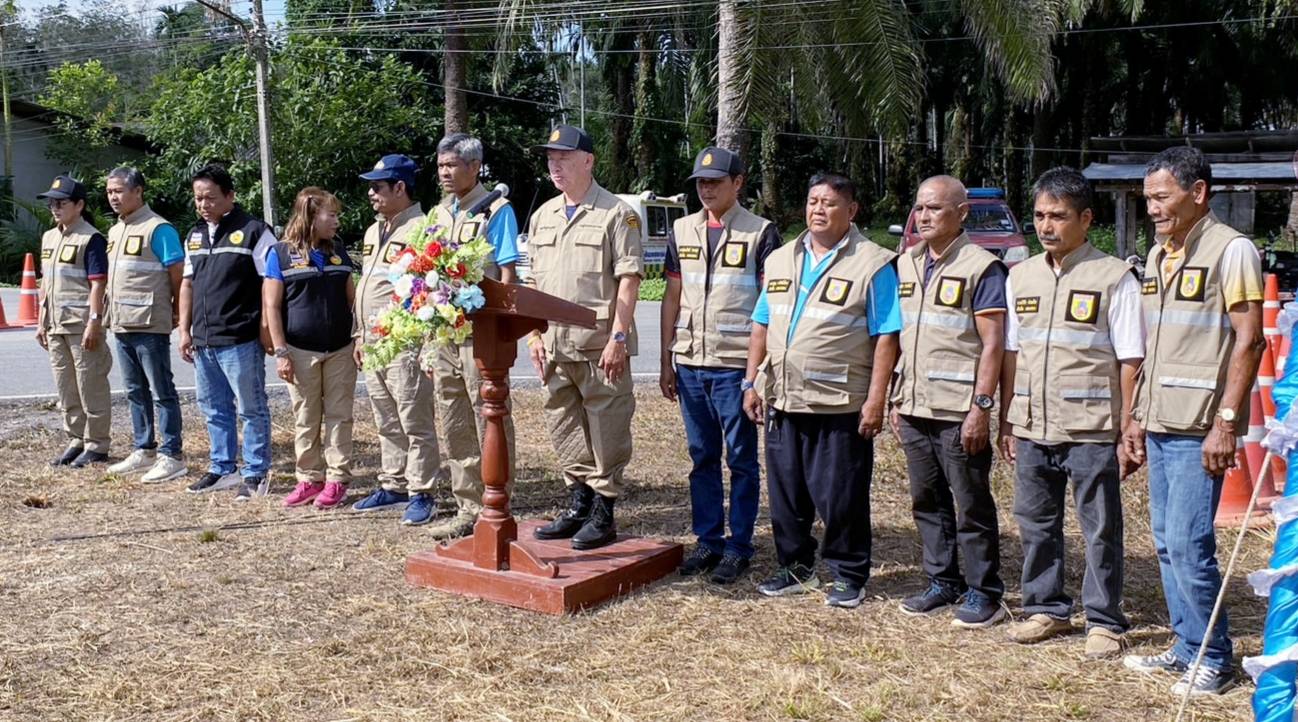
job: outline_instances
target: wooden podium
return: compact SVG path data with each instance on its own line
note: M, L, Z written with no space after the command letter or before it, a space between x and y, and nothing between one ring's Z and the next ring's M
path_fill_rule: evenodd
M486 421L481 467L484 484L483 506L472 535L409 556L405 565L408 583L541 612L561 614L596 605L656 580L678 568L684 554L679 544L622 535L611 545L588 551L572 550L569 540L540 541L531 532L545 522L533 521L518 525L510 511L507 483L510 466L504 428L509 390L508 373L517 356L517 340L534 330L545 331L549 321L594 328L595 312L530 288L485 280L480 284L486 298L485 307L472 315L474 356L481 375L482 414Z

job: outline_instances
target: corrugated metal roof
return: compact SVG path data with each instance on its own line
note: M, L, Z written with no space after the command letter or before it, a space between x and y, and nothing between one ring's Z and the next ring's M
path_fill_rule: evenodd
M1212 163L1213 180L1215 184L1225 182L1236 184L1261 183L1274 184L1298 184L1298 164L1279 162L1261 162L1257 163ZM1098 183L1142 183L1145 173L1145 166L1141 164L1118 164L1092 163L1083 170L1083 174L1088 180Z

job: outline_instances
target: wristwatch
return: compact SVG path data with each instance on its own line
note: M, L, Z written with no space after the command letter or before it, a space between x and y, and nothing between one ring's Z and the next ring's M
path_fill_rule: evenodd
M612 336L612 340L617 343L625 344L627 339L627 334L622 331L615 331Z
M1234 409L1226 408L1220 408L1217 412L1216 416L1226 423L1232 425L1237 421L1238 415Z
M994 399L989 395L983 394L979 394L974 397L973 402L976 407L985 411L990 411L994 405Z
M289 353L289 349L286 347L280 346L282 347L275 347L273 353L276 358L288 358L290 354Z
M755 388L754 381L747 379L741 379L741 390L744 391L754 390Z
M90 321L99 321L102 319L102 315L96 312L91 311L88 317Z

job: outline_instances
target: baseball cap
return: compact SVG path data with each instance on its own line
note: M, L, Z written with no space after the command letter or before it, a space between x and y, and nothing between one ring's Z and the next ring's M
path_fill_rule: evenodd
M578 150L593 153L594 149L592 140L586 132L580 128L568 125L559 125L554 128L548 137L548 142L535 147L539 150L547 149L562 150Z
M737 154L720 147L706 147L696 157L693 174L688 178L692 180L701 178L714 179L743 174L745 170L743 162Z
M369 181L405 181L408 186L413 184L418 167L412 159L402 154L390 154L384 156L377 162L372 170L366 173L360 174L360 178Z
M56 177L52 182L49 190L38 195L38 199L58 199L81 200L86 199L87 195L84 185L67 174L63 174Z

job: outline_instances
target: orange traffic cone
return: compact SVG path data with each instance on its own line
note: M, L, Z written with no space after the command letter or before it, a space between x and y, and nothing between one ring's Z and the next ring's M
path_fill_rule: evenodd
M20 290L20 299L17 326L35 326L38 322L38 300L39 292L37 288L34 258L32 253L28 253L25 257Z
M1255 509L1269 510L1272 504L1278 497L1273 484L1274 472L1270 475L1263 474L1263 463L1265 459L1265 450L1260 446L1266 432L1264 421L1264 403L1261 392L1260 382L1255 380L1251 394L1248 432L1244 437L1245 455L1248 460L1250 476L1254 484L1262 483L1263 487L1259 493ZM1269 355L1269 351L1264 351L1264 355Z
M1236 527L1241 525L1247 516L1251 525L1267 516L1267 512L1255 508L1252 515L1246 515L1253 489L1248 459L1245 452L1245 443L1242 437L1237 437L1236 466L1226 472L1214 525L1219 528Z
M1276 374L1271 352L1269 348L1263 351L1258 373L1257 382L1260 392L1263 421L1267 428L1272 427L1277 412L1273 397L1273 387L1276 380ZM1287 465L1282 455L1273 455L1272 460L1272 484L1278 490L1282 489L1286 477Z
M1264 278L1263 323L1264 337L1273 357L1279 355L1281 338L1278 328L1277 322L1280 310L1278 279L1275 274L1267 273Z

